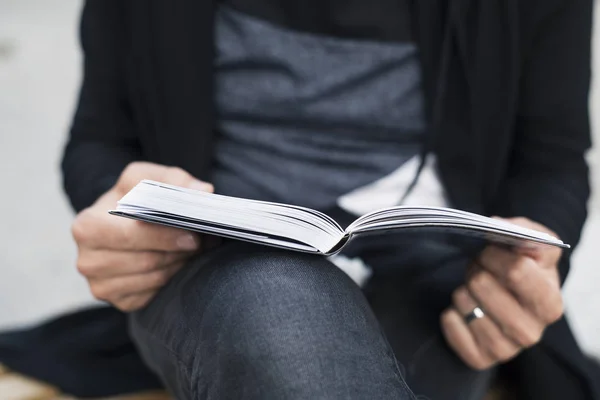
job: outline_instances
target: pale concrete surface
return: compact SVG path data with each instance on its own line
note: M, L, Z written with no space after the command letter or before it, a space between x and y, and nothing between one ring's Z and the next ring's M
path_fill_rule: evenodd
M70 238L69 227L72 216L61 191L58 167L60 149L64 141L80 77L79 68L80 60L75 36L80 0L0 0L0 166L0 211L0 326L4 327L30 323L65 310L71 309L91 302L87 287L74 268L75 250ZM591 204L592 215L586 227L583 243L575 256L575 268L565 289L571 319L585 348L600 356L600 257L596 255L600 241L600 197ZM600 191L600 151L596 150L589 157L595 169L594 188ZM591 106L596 128L600 126L600 92L595 90ZM596 71L600 72L600 50L595 53ZM600 142L600 131L596 129L596 141Z

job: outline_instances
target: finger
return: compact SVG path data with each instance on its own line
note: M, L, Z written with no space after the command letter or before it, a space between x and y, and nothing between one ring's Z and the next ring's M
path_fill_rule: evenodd
M179 229L122 218L116 218L97 208L90 208L79 213L72 227L72 234L79 246L94 249L106 249L140 251L196 251L200 249L200 238L197 234Z
M477 265L490 272L508 289L514 294L520 304L542 320L549 323L557 320L563 314L563 303L558 280L541 267L530 257L517 254L508 250L495 246L488 246L480 255L476 261Z
M542 265L549 268L553 268L559 260L562 255L563 250L554 246L548 246L540 245L542 246L528 247L514 247L513 251L521 254L528 255L536 260ZM558 235L553 231L541 224L524 217L508 218L500 218L496 217L496 219L511 223L515 225L534 230L548 234L558 238Z
M135 162L129 164L122 173L116 185L117 190L123 195L129 191L142 180L147 179L153 180L178 186L205 191L213 192L215 188L210 184L197 179L183 169L176 167L172 167L146 162Z
M546 325L522 307L509 291L500 284L493 275L486 271L480 270L467 282L468 292L475 303L480 305L485 311L487 317L496 322L502 333L514 343L520 347L529 347L539 342L545 326Z
M478 370L484 370L494 365L494 361L486 354L481 351L472 333L465 323L462 315L455 308L449 308L441 314L441 327L448 344L465 363L472 368Z
M149 272L151 273L138 274L106 279L88 279L90 288L95 298L109 302L113 304L126 297L135 294L157 290L166 284L171 278L176 273L182 268L183 263L179 263L160 270Z
M487 310L484 309L486 314L483 318L476 319L467 324L475 340L481 351L485 353L489 358L495 362L505 362L514 357L521 348L505 336L494 320L487 315ZM472 298L467 289L463 286L456 290L453 295L453 303L457 310L464 316L468 314L480 305Z
M545 226L539 223L524 217L517 217L507 218L495 217L495 219L508 222L528 229L536 230L540 232L546 233L551 235L557 237L556 233Z
M495 276L506 286L518 296L526 295L526 300L533 300L537 302L545 297L550 289L558 289L558 282L549 275L546 270L542 269L536 261L530 257L519 254L513 251L496 246L488 246L479 256L475 263L490 272Z
M189 258L195 253L191 252L174 252L142 251L138 252L130 251L98 250L87 250L80 253L77 263L77 267L80 273L89 279L100 278L106 279L113 277L146 273L161 269Z

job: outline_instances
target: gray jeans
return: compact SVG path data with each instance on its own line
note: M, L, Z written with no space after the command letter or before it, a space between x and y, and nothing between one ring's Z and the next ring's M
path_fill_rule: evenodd
M374 280L366 295L345 274L322 257L262 247L239 242L229 242L197 258L175 276L147 308L132 315L130 319L131 334L145 361L161 378L177 399L416 399L409 386L417 393L435 399L479 399L489 384L491 373L477 373L467 368L446 346L439 332L436 315L419 309L418 297L408 298L391 279Z

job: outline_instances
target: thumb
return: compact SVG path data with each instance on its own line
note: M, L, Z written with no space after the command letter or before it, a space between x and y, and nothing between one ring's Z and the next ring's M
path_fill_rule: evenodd
M194 177L186 171L180 168L167 166L146 162L133 162L128 165L122 173L116 185L117 191L123 194L128 192L142 180L147 179L182 187L209 192L213 192L214 188L212 184L200 180Z
M526 217L518 217L504 218L495 216L491 218L501 221L504 221L521 227L530 229L545 233L553 236L558 237L556 233L551 230L547 227Z
M528 256L539 262L541 265L553 267L559 260L562 254L562 249L553 246L545 245L538 245L530 247L528 246L518 247L514 249L519 253ZM492 218L514 224L515 225L534 230L545 233L558 238L558 236L554 231L539 223L524 217L503 218L499 217L492 217Z

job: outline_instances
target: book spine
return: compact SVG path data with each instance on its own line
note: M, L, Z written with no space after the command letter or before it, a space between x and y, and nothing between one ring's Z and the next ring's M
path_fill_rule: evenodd
M324 254L327 256L331 256L336 254L340 252L345 246L348 242L350 240L351 236L349 233L345 233L344 235L336 245L331 249L327 252Z

